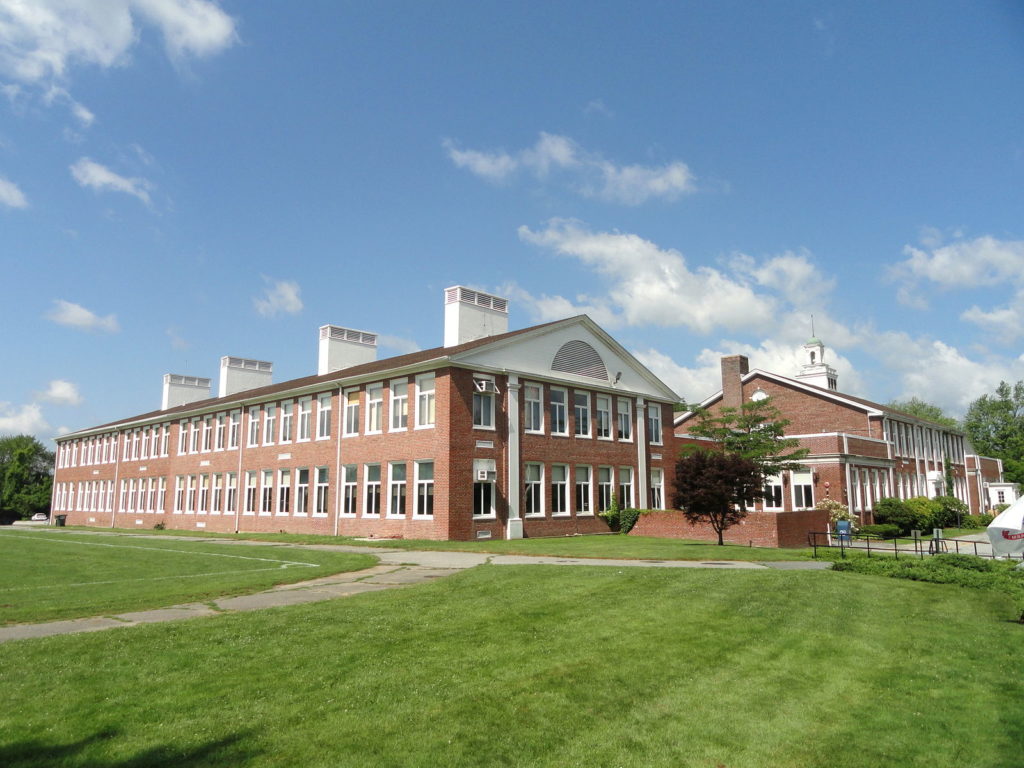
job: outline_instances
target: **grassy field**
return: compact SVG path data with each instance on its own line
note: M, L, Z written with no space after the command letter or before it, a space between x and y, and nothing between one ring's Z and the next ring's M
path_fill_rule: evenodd
M218 596L251 593L274 586L372 566L377 561L372 555L334 553L289 548L147 538L8 529L0 535L0 625L100 615L207 600Z
M372 548L443 551L466 551L501 554L660 560L709 560L788 561L808 559L812 557L811 549L785 549L752 547L675 539L613 535L591 535L511 540L461 541L442 541L413 539L366 541L349 538L317 535L260 533L212 534L196 531L165 530L160 533L184 537L213 537L243 540L304 544L342 544ZM126 534L153 533L129 529L117 529Z
M793 768L888 766L1020 766L1024 736L1018 725L1024 694L1018 670L1023 627L1011 622L1012 610L1001 596L952 587L833 572L721 571L531 566L483 566L420 587L256 613L0 645L0 763L7 768L54 765L76 768L147 766L547 766Z

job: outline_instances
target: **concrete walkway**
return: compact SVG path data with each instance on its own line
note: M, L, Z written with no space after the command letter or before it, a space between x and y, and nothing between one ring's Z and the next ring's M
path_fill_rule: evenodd
M805 561L756 563L744 561L658 561L507 555L453 551L419 551L339 545L305 545L276 542L194 538L155 534L144 537L183 541L209 541L224 544L257 545L368 554L377 556L379 565L360 571L343 573L276 587L249 595L219 598L205 603L191 603L150 610L122 613L116 615L0 627L0 642L103 630L186 619L218 616L226 612L250 611L315 602L419 584L487 563L498 565L570 565L655 568L709 568L742 570L775 569L821 570L830 567L829 562ZM91 531L94 536L142 535Z

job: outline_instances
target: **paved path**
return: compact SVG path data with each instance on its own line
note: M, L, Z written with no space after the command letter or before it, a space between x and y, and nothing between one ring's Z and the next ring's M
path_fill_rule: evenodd
M759 563L743 561L659 561L507 555L453 551L419 551L346 545L305 545L276 542L196 538L154 534L145 537L152 538L322 550L375 555L379 560L379 565L359 571L342 573L302 582L284 585L249 595L220 598L206 603L191 603L150 610L122 613L116 615L0 627L0 643L16 640L95 631L191 618L212 617L228 612L249 611L314 602L419 584L487 563L498 565L569 565L660 568L706 568L752 570L767 568L813 570L827 569L831 563L814 561L772 562ZM74 531L101 536L140 535L92 531Z

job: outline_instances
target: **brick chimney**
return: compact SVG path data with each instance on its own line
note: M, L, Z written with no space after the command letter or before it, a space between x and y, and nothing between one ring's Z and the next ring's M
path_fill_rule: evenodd
M742 355L734 355L721 358L722 384L723 395L722 402L723 407L740 408L743 402L742 385L741 378L749 372L749 362L747 357Z

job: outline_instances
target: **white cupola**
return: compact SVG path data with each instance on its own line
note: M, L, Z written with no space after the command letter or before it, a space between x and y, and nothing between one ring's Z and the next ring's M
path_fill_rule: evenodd
M814 335L813 322L812 317L812 336L803 346L803 362L800 370L794 378L809 384L833 391L837 391L837 371L825 362L825 344Z

